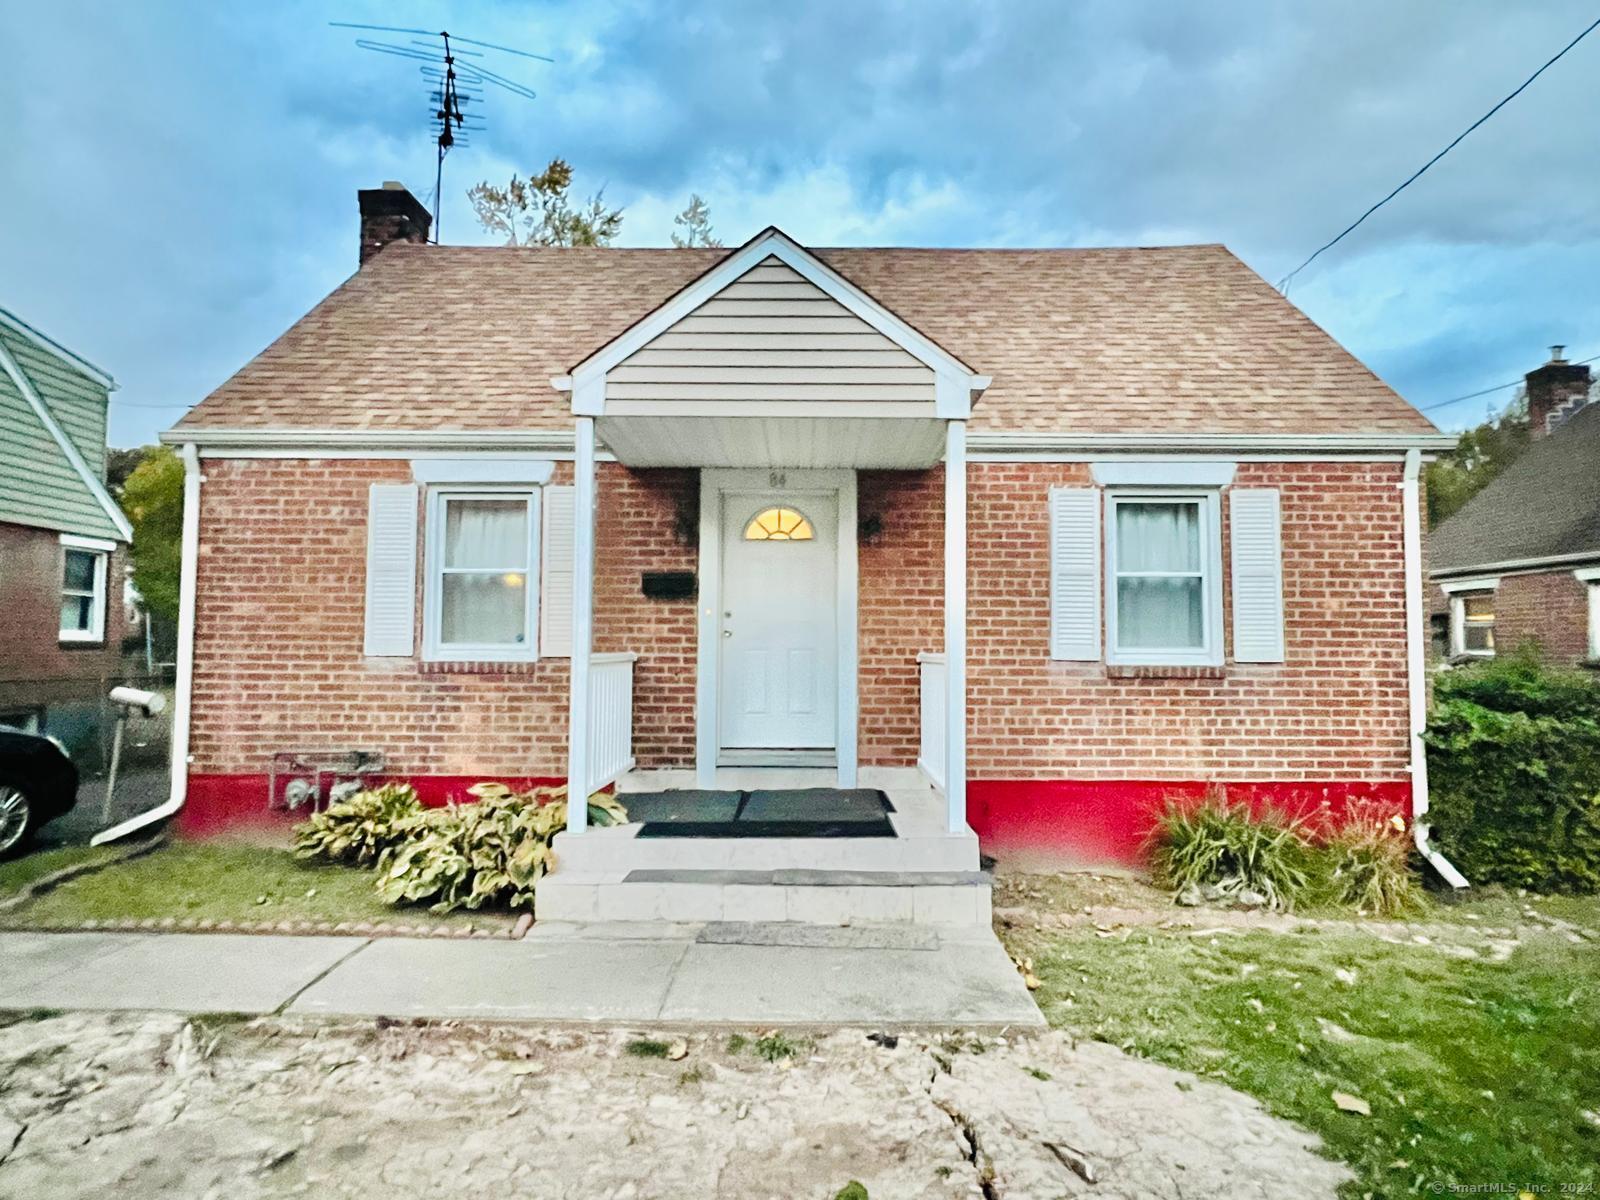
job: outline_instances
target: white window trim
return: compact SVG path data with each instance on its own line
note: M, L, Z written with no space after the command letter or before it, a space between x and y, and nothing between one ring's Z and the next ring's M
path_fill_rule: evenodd
M430 487L427 494L424 546L423 661L448 662L536 662L539 657L539 584L541 569L542 489L525 485L477 485L456 487ZM448 499L499 499L522 498L528 502L528 559L525 619L525 642L520 648L497 645L446 644L440 640L440 622L442 615L442 573L445 504Z
M1223 665L1221 520L1219 490L1189 490L1164 487L1154 488L1105 489L1103 525L1105 569L1106 661L1109 665L1190 666L1219 666ZM1204 645L1198 649L1158 649L1120 650L1118 646L1117 619L1117 562L1116 509L1120 502L1150 502L1192 501L1200 504L1200 519Z
M1600 660L1600 567L1578 569L1573 572L1575 578L1586 587L1588 606L1587 653L1590 660Z
M1496 652L1492 650L1470 650L1465 647L1465 600L1468 595L1488 594L1493 595L1497 589L1500 581L1498 577L1487 577L1482 579L1449 581L1440 585L1449 599L1449 652L1451 658L1494 658Z
M109 540L61 534L60 543L63 548L62 571L59 576L58 591L63 600L67 595L64 572L66 551L73 550L93 554L95 563L95 571L92 586L92 602L90 628L86 630L57 629L59 643L102 643L105 639L109 564L110 556L117 544ZM82 594L74 591L72 595Z

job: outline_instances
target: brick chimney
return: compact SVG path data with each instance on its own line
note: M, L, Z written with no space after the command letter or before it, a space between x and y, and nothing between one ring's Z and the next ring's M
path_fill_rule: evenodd
M367 261L393 242L427 243L432 218L427 210L401 182L385 181L380 189L362 189L358 191L360 218L360 264L365 265Z
M1590 366L1570 363L1563 356L1564 346L1556 345L1551 348L1552 354L1549 362L1525 376L1531 436L1535 439L1543 437L1558 428L1589 400L1591 381Z

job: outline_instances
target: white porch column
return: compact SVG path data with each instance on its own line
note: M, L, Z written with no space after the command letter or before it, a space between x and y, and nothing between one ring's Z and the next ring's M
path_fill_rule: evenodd
M953 833L965 828L966 787L967 490L966 467L966 428L963 420L947 420L945 463L945 563L944 586L944 646L946 662L945 745L945 787L948 810L948 830Z
M594 418L580 415L576 422L574 468L574 504L572 609L573 631L570 660L568 781L569 797L568 833L575 835L587 825L587 780L590 776L589 752L589 700L592 645L595 547L596 483Z

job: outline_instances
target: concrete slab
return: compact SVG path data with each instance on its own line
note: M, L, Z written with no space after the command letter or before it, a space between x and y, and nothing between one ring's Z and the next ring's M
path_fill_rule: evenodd
M26 934L5 936L0 947L7 969L0 987L0 1006L78 1009L128 1009L197 1012L214 1011L265 1013L274 1011L302 988L365 944L361 938L182 934L143 935ZM48 949L16 942L23 954L14 957L14 938L71 938L70 944Z
M520 941L448 942L383 938L301 995L289 1009L291 1013L576 1021L595 1022L650 1020L657 1015L672 972L688 945L687 940L606 940L546 938Z

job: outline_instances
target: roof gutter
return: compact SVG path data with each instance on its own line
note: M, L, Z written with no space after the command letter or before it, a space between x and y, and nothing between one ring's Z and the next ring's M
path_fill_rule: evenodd
M1239 452L1307 452L1341 454L1444 452L1454 447L1457 438L1447 434L1399 433L1317 434L1185 433L1181 432L1104 434L1039 433L974 431L969 434L969 449L974 452L1142 452L1159 453L1210 451Z
M355 430L190 428L181 425L158 435L162 443L172 445L192 445L197 448L268 449L387 450L391 449L572 450L574 433L569 429L484 430L362 429Z
M91 839L91 844L98 845L117 840L174 814L183 806L187 794L194 654L194 640L201 484L203 480L197 449L193 443L186 443L180 451L185 470L181 544L180 591L177 639L177 667L171 741L169 798L161 804L101 832Z
M1444 567L1430 571L1430 577L1437 580L1493 574L1575 566L1591 561L1600 562L1600 547L1590 550L1563 554L1476 564L1468 566Z
M1410 770L1412 778L1412 834L1417 851L1452 888L1468 888L1469 882L1430 842L1431 828L1424 819L1429 809L1429 797L1426 749L1423 737L1427 722L1427 695L1421 557L1421 524L1419 479L1421 468L1421 450L1415 448L1406 453L1402 483L1403 529L1410 740Z

